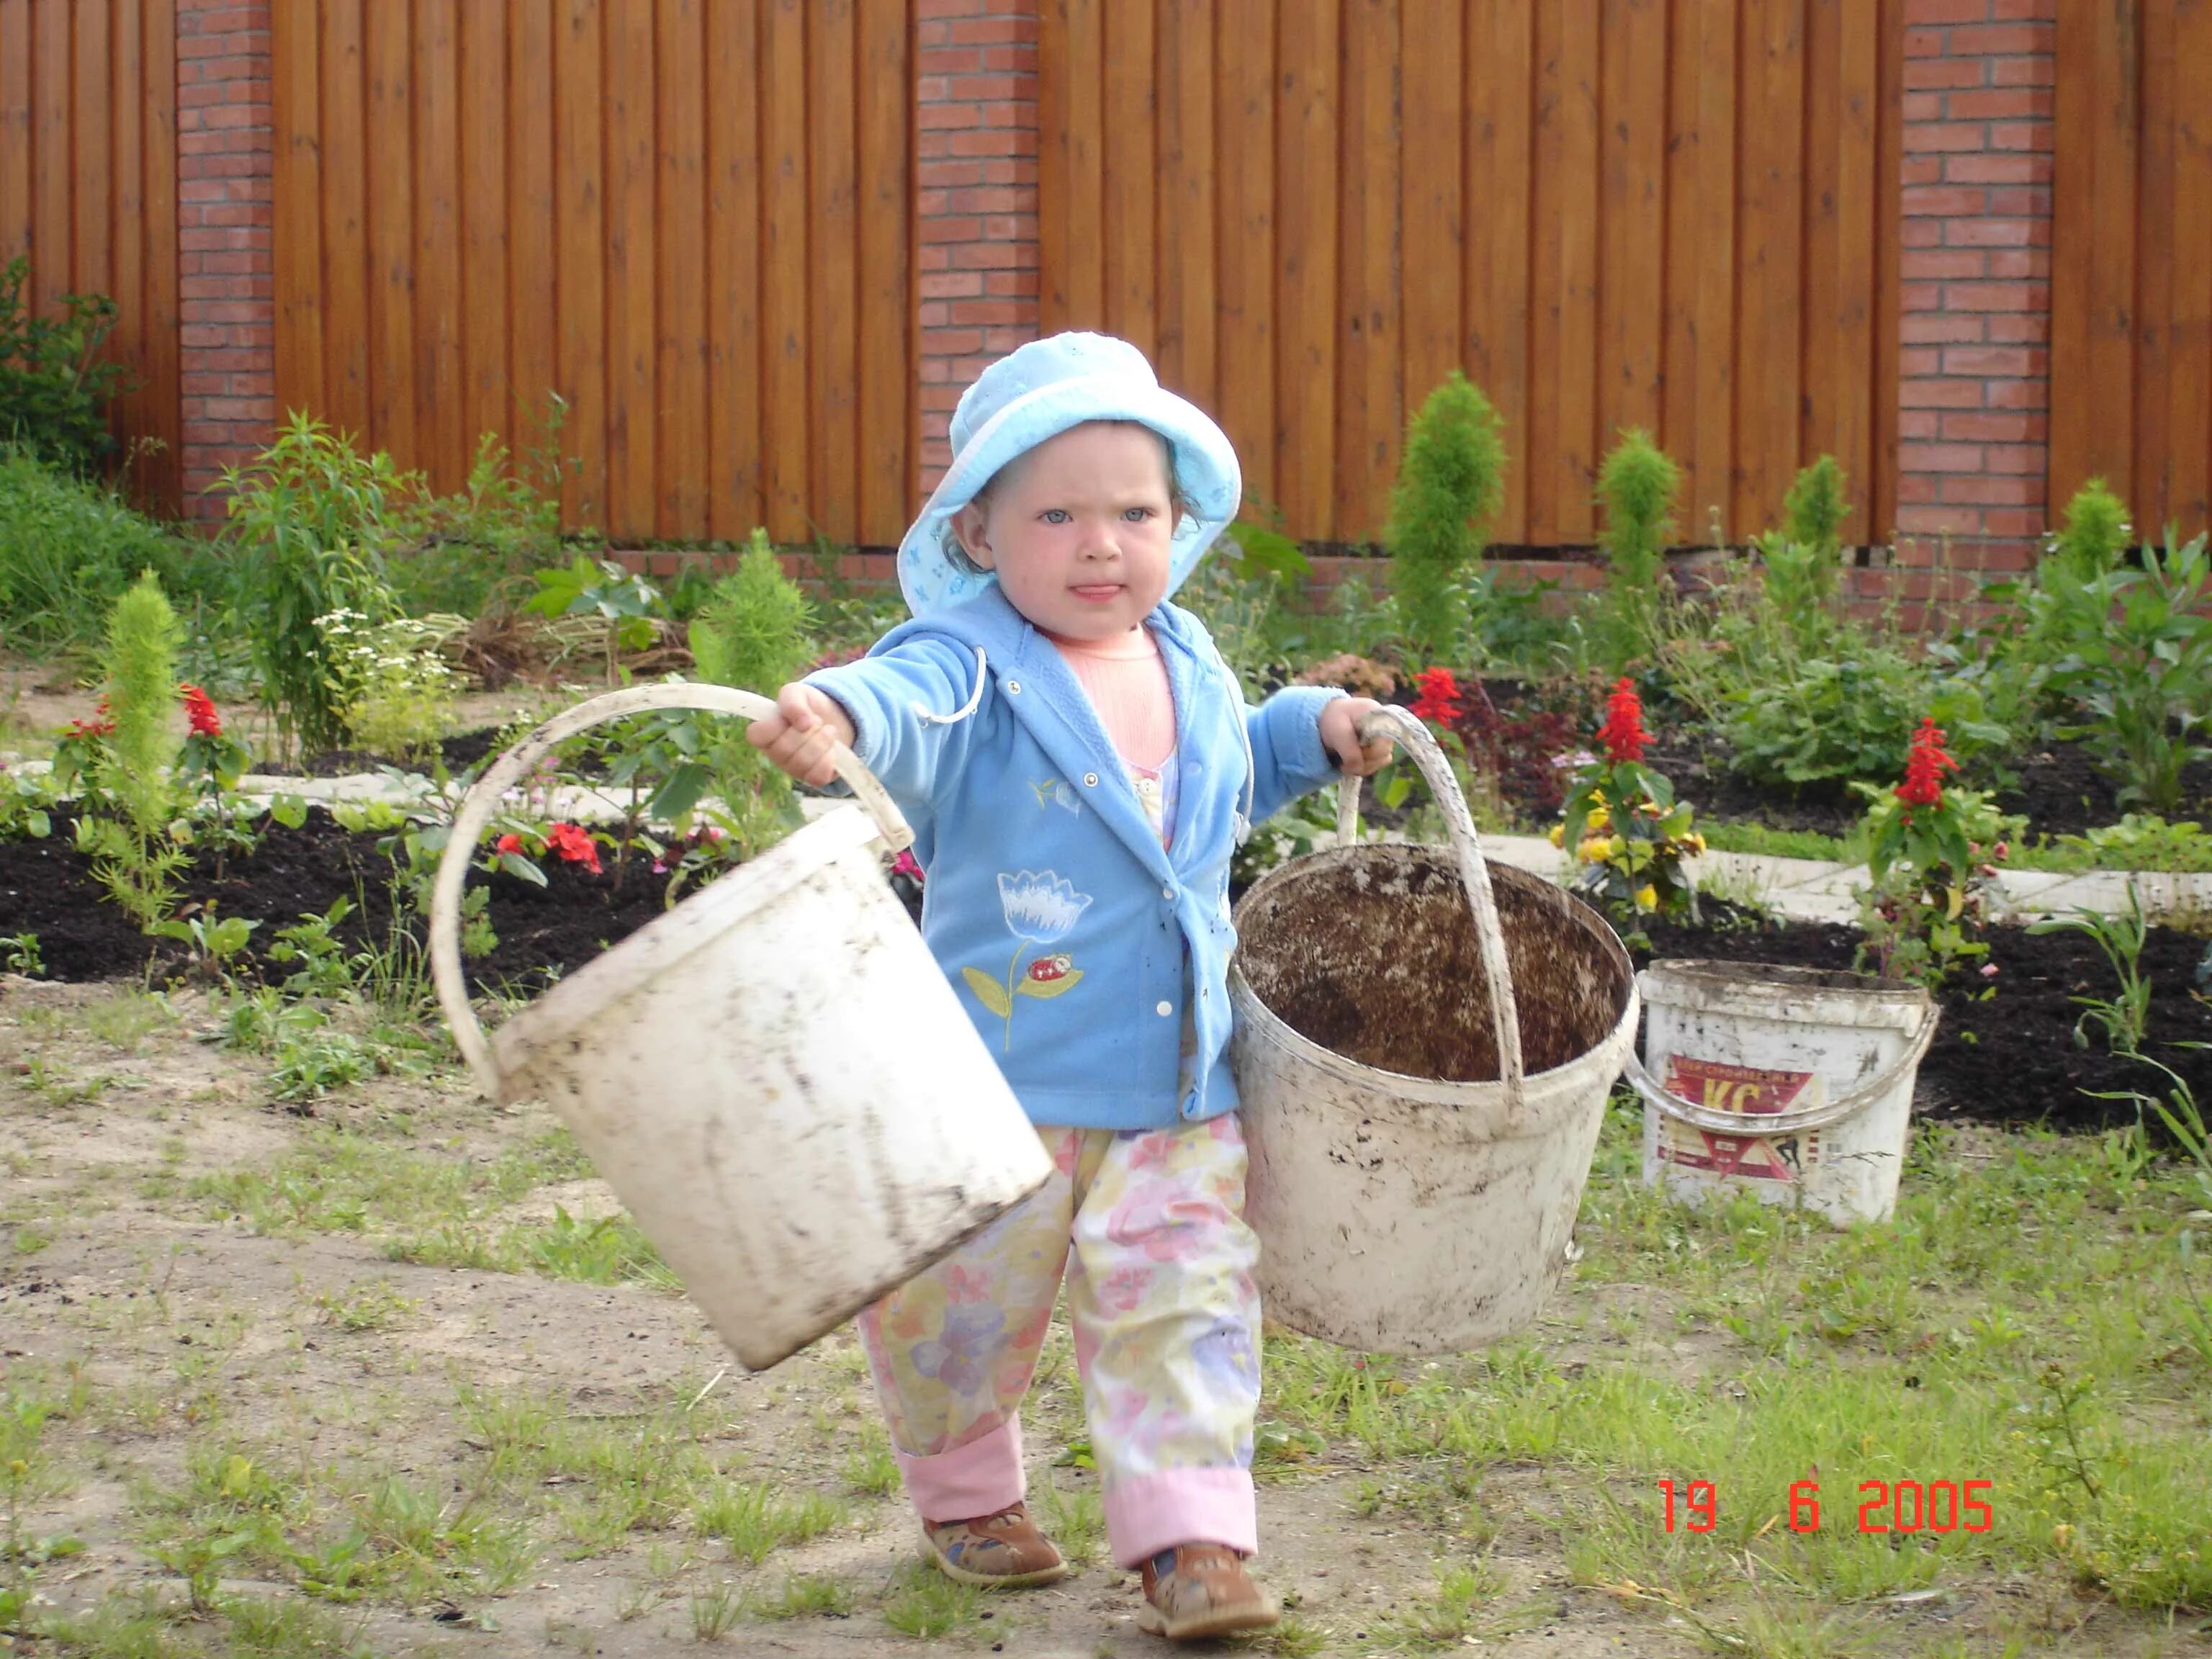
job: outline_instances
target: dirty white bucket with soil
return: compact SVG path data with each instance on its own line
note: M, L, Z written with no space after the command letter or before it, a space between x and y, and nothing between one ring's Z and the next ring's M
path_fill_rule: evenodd
M1645 1101L1644 1180L1692 1203L1744 1191L1769 1204L1816 1211L1838 1225L1887 1219L1893 1212L1905 1155L1917 1068L1936 1030L1937 1012L1924 988L1905 982L1809 968L1703 961L1656 961L1640 977L1646 1013L1645 1059L1627 1060L1626 1075Z
M1347 778L1339 809L1341 846L1285 863L1258 881L1239 902L1231 987L1237 1017L1233 1054L1251 1161L1247 1215L1262 1241L1258 1277L1270 1319L1353 1349L1414 1355L1462 1351L1528 1328L1571 1260L1572 1231L1611 1085L1633 1042L1638 1002L1632 966L1616 934L1588 904L1534 875L1486 864L1450 769L1425 726L1401 711L1384 709L1362 726L1404 742L1431 781L1452 832L1452 848L1355 843L1357 781Z
M503 1102L537 1097L550 1103L675 1274L746 1366L759 1370L789 1356L944 1255L1042 1184L1051 1163L994 1060L881 872L881 852L908 844L911 831L875 779L842 749L837 769L863 805L842 805L708 886L571 975L486 1038L469 1003L458 945L460 893L477 844L501 799L557 741L587 726L654 709L688 707L759 719L775 706L752 693L713 686L670 684L597 696L543 726L494 764L468 793L447 840L434 893L431 938L434 981L458 1044L486 1094Z

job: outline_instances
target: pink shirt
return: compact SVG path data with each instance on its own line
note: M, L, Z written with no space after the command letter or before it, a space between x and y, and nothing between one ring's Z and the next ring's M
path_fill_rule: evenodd
M1136 792L1164 841L1172 835L1172 770L1167 766L1175 750L1175 713L1171 688L1164 661L1148 629L1140 626L1115 639L1080 642L1048 635L1085 690L1130 775Z

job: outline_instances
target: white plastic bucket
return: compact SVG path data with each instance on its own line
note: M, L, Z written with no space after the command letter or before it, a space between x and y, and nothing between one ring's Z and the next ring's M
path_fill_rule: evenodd
M873 776L841 749L837 770L864 803L830 812L655 919L567 978L486 1039L468 1000L457 943L460 894L475 847L501 798L553 744L585 727L651 709L693 707L757 719L774 705L749 692L698 684L622 690L592 699L538 729L489 769L464 800L443 855L434 894L431 938L434 982L458 1044L486 1094L501 1100L542 1097L552 1105L669 1266L746 1367L763 1370L796 1352L947 1253L1043 1183L1051 1163L999 1068L880 871L880 849L907 846L911 832Z
M1400 710L1379 710L1362 727L1403 741L1430 779L1451 827L1452 848L1356 843L1357 779L1346 779L1339 805L1341 846L1285 864L1257 882L1239 903L1231 988L1237 1019L1232 1052L1250 1161L1247 1216L1262 1240L1258 1277L1270 1319L1353 1349L1415 1355L1461 1351L1522 1329L1534 1320L1572 1254L1571 1234L1612 1082L1634 1038L1638 1002L1631 964L1616 935L1589 905L1534 876L1485 864L1451 771L1425 726Z
M1692 1203L1731 1191L1748 1191L1769 1204L1814 1210L1838 1225L1889 1218L1898 1194L1917 1066L1936 1030L1937 1010L1921 987L1857 974L1710 961L1656 961L1640 976L1647 1017L1644 1061L1627 1059L1626 1074L1645 1100L1644 1180Z

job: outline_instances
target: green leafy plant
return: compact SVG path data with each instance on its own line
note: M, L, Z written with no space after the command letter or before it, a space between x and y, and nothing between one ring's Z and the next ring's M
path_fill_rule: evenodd
M153 932L174 907L174 878L186 860L171 830L178 804L175 768L179 747L170 726L179 629L175 617L156 580L149 573L118 600L111 614L106 653L107 690L98 721L79 723L57 751L57 772L64 778L82 775L88 784L77 821L77 846L93 860L94 873L108 893L144 931Z
M391 579L404 607L416 614L438 612L476 616L503 607L508 588L559 556L561 488L575 463L560 452L568 405L556 392L546 392L535 439L518 459L495 433L483 434L465 488L450 496L426 496L394 517L408 532L407 544L394 548L388 559Z
M1385 538L1389 551L1391 579L1407 651L1419 660L1456 662L1464 647L1469 618L1466 585L1483 554L1486 523L1503 501L1506 455L1500 417L1482 392L1455 370L1431 392L1409 423L1400 472L1392 493Z
M1693 807L1675 799L1670 781L1642 759L1650 738L1643 727L1641 703L1631 678L1621 678L1608 697L1606 720L1596 737L1601 756L1577 773L1554 835L1555 845L1574 846L1577 867L1573 885L1604 904L1639 933L1641 918L1653 915L1698 914L1698 896L1686 861L1705 850L1705 839L1692 829Z
M20 255L0 269L0 440L21 446L33 455L82 474L110 456L115 447L104 405L129 386L131 373L124 364L101 357L101 349L120 315L115 301L104 295L70 294L58 297L59 315L37 316L26 304L23 291L31 270L28 255Z
M2118 562L2133 534L2126 507L2101 477L2092 477L2081 487L2069 502L2063 527L2050 538L2048 556L2076 581L2090 581L2112 569Z
M719 581L695 614L688 631L698 677L713 684L752 690L771 697L782 684L803 673L818 650L811 634L816 617L803 590L787 577L763 530L757 528L737 568ZM701 726L701 759L723 809L721 826L747 854L766 845L797 823L796 797L787 777L773 767L727 721Z
M355 908L351 902L341 896L323 915L304 915L299 922L276 930L274 943L265 953L270 962L294 966L281 987L286 995L293 997L341 997L354 988L354 962L337 931Z
M2087 908L2030 925L2029 933L2040 935L2069 931L2084 933L2098 945L2116 974L2120 989L2112 1000L2075 994L2069 1000L2085 1010L2074 1029L2076 1046L2087 1047L2088 1027L2101 1029L2108 1048L2116 1054L2138 1055L2148 1028L2152 983L2141 969L2140 957L2148 938L2148 923L2133 883L2128 884L2128 910L2109 915Z
M1943 778L1958 766L1944 748L1944 732L1931 720L1924 720L1915 737L1903 782L1890 791L1875 791L1866 820L1871 886L1861 891L1862 962L1871 955L1884 976L1916 979L1936 987L1963 962L1987 955L1988 946L1977 937L1986 921L1988 884L2008 852L2008 839L2022 821L2003 817L1976 791L1946 787Z
M2212 711L2212 564L2204 535L2177 547L2170 533L2163 549L2146 544L2139 568L2116 565L2083 580L2054 557L2047 580L2030 598L2033 629L2055 641L2060 648L2049 683L2097 718L2094 723L2061 728L2062 735L2097 738L2100 763L2118 781L2121 800L2170 813L2180 805L2185 767L2212 754L2197 736Z
M192 945L192 969L199 978L212 981L228 977L229 964L244 951L252 931L259 926L259 921L236 917L218 917L216 905L212 902L193 914L170 918L156 924L150 931L159 935L179 939Z
M349 739L374 754L412 761L433 754L454 723L459 678L439 652L445 641L466 629L465 619L457 617L420 618L393 617L377 623L360 611L346 607L314 621L333 675L330 689Z
M0 840L44 839L52 833L52 810L61 796L52 773L27 775L0 764Z
M1666 549L1675 530L1673 515L1680 483L1680 467L1639 428L1629 428L1601 465L1596 491L1606 509L1606 526L1601 538L1609 562L1606 626L1613 667L1620 668L1650 651L1659 605Z
M2063 834L2056 838L2062 858L2047 861L2046 867L2212 873L2212 839L2195 820L2170 823L2156 814L2126 813L2117 824L2093 828L2079 835Z
M1224 659L1250 700L1258 701L1267 680L1284 668L1286 657L1278 625L1286 612L1286 600L1310 577L1312 566L1293 540L1270 526L1244 520L1231 526L1177 595L1177 602L1204 620Z
M146 570L154 570L173 600L220 600L230 584L221 558L196 538L178 535L133 510L113 489L94 480L78 477L37 459L27 451L0 443L0 632L14 650L39 653L94 651L104 635L107 613L122 593Z
M1850 512L1846 477L1832 455L1823 454L1798 472L1784 498L1784 533L1790 542L1815 550L1826 561L1831 580L1822 598L1833 597L1832 575L1840 557L1840 526Z
M1978 690L1968 680L1937 678L1897 651L1875 647L1862 654L1832 659L1814 657L1775 666L1777 679L1731 690L1720 726L1729 740L1731 768L1767 784L1794 786L1826 784L1898 775L1909 758L1917 711L1930 711L1954 738L1961 762L2002 749L2012 739L2009 730L1986 718Z
M641 575L625 571L618 562L578 554L568 566L543 568L533 573L538 589L523 604L523 611L551 618L577 616L596 617L601 623L605 680L609 687L620 684L618 652L642 650L652 644L656 635L655 619L668 614L659 588Z
M10 972L29 976L42 975L46 970L38 935L34 933L0 935L0 965Z
M399 471L384 452L360 454L350 438L296 410L273 442L245 466L226 468L217 486L227 492L228 532L240 563L240 605L264 697L285 738L318 753L344 745L343 678L319 619L343 610L361 614L372 626L387 620L398 609L384 562L396 525L420 489L417 476Z

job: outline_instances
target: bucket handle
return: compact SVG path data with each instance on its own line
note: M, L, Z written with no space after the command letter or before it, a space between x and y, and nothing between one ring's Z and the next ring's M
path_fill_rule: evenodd
M1468 896L1483 963L1508 1106L1517 1110L1522 1102L1524 1073L1516 1002L1492 883L1472 817L1448 760L1426 724L1401 708L1385 704L1369 712L1358 723L1357 732L1363 743L1386 737L1406 744L1443 812L1451 845ZM1339 787L1337 824L1339 844L1348 847L1357 843L1360 777L1346 774Z
M1624 1057L1624 1077L1640 1096L1663 1112L1705 1130L1736 1135L1754 1134L1763 1137L1804 1133L1832 1126L1851 1115L1888 1091L1918 1064L1933 1041L1940 1012L1933 1005L1926 1010L1919 1025L1901 1056L1869 1080L1822 1104L1790 1112L1753 1115L1719 1112L1674 1094L1650 1073L1632 1048Z
M702 684L669 684L626 689L592 697L538 727L486 769L467 793L452 824L437 872L431 907L429 952L436 992L457 1045L481 1087L493 1100L502 1097L504 1079L468 997L459 949L460 897L474 850L503 795L555 744L580 731L623 717L657 709L694 708L757 720L776 713L775 702L749 690ZM830 757L836 772L872 817L884 842L895 852L911 845L913 832L882 785L845 745L836 744Z

